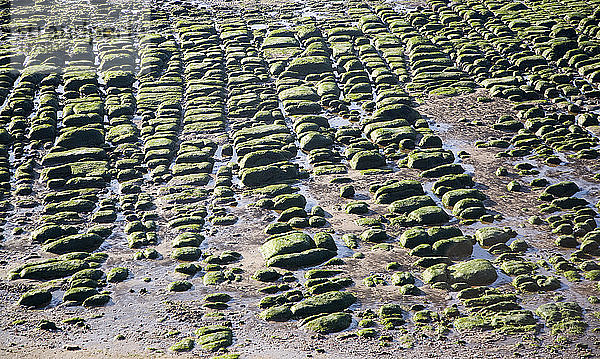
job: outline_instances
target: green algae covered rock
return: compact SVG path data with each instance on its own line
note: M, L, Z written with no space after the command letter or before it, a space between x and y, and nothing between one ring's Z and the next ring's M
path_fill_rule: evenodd
M107 277L107 281L115 283L116 282L121 282L125 280L129 275L129 271L127 268L121 267L115 267L117 268L113 268L108 272Z
M269 321L276 321L280 322L287 321L291 319L293 315L289 305L283 305L271 307L263 311L258 315L263 319Z
M202 327L195 331L196 336L198 337L197 342L201 345L202 349L210 351L216 351L222 348L225 348L229 346L233 343L233 333L231 328L225 326L219 325L212 325L208 326Z
M305 251L316 247L315 243L309 235L301 232L295 232L293 233L277 236L269 240L261 246L260 250L266 260L275 256Z
M469 261L456 264L448 267L450 279L454 282L463 282L473 286L486 285L493 283L498 277L496 269L491 262L485 259L474 259Z
M49 289L44 288L42 289L34 289L26 292L22 295L18 301L18 304L27 307L41 308L49 304L52 299L52 295Z
M190 351L194 348L195 344L195 343L194 339L190 338L185 338L176 343L169 347L170 352L171 351L178 352L186 352Z
M33 264L22 269L18 274L19 278L29 279L46 280L62 278L70 275L83 269L89 268L89 264L82 260L75 259L71 260L61 260L49 262L47 263Z
M490 247L497 244L501 243L505 243L512 238L516 236L516 232L509 228L488 227L484 227L476 230L475 234L475 238L482 247Z
M339 332L348 328L352 321L352 315L345 313L334 313L325 315L312 319L306 321L305 326L309 329L318 333L332 333Z
M91 252L99 248L104 241L102 237L94 233L86 233L84 234L76 234L64 237L53 241L43 246L45 251L52 253L59 254L74 252Z
M305 318L314 315L325 313L333 313L341 311L345 309L356 302L356 298L353 294L346 292L335 291L321 294L310 297L299 303L294 304L290 309L295 317Z

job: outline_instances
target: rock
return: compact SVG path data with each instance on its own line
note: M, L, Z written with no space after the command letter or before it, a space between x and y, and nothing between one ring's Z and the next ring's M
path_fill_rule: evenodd
M412 249L419 245L424 244L433 244L434 242L429 237L426 230L421 227L416 227L408 229L402 233L399 240L401 245L406 248Z
M308 215L305 210L304 208L296 207L291 207L287 209L282 211L278 219L279 222L286 222L294 218L306 218Z
M258 315L263 319L269 321L273 321L282 322L287 321L291 319L293 315L289 305L283 305L279 306L274 306L263 311Z
M388 208L388 211L392 213L403 214L409 213L413 211L422 207L431 206L435 206L436 204L430 196L426 195L420 196L415 196L404 199L402 199L392 202Z
M91 233L84 234L75 234L58 239L44 245L44 250L51 253L60 254L75 252L91 252L99 248L104 241L104 239L97 234Z
M450 279L448 269L448 264L441 263L429 267L423 271L422 275L423 281L428 284L432 284L440 282L448 282Z
M415 282L415 278L411 273L407 272L397 272L393 274L392 273L391 280L392 284L396 286L402 286L408 284L414 284Z
M353 198L355 194L355 191L354 186L350 185L345 185L340 188L340 197L345 198Z
M22 269L19 273L20 278L42 280L48 280L62 278L89 267L88 263L82 260L75 259L73 260L60 260L47 263L33 264Z
M584 320L582 314L582 309L576 302L561 302L557 303L547 303L542 305L536 309L535 313L547 322L547 325L551 327L554 334L560 332L574 334L581 334L587 329L587 324Z
M361 233L361 240L365 242L376 242L374 243L386 241L388 238L388 236L385 230L373 228L369 229L368 229Z
M487 248L500 243L505 243L512 238L516 236L516 232L508 227L503 228L493 227L484 227L476 230L475 234L475 238L480 245Z
M190 338L184 338L168 348L170 351L179 352L186 352L190 351L194 348L195 344L194 340Z
M332 313L315 318L308 321L305 324L306 327L318 333L333 333L341 331L347 329L350 325L352 321L352 315L345 313Z
M448 239L443 239L435 242L432 246L434 253L440 256L458 258L470 257L473 251L473 246L470 239L463 237L455 237Z
M309 235L299 232L292 233L273 237L261 246L260 250L266 260L275 256L280 255L301 252L309 249L316 248L315 243Z
M369 212L369 208L367 203L363 201L354 201L347 204L346 203L345 209L346 213L351 214L366 214Z
M421 172L420 176L427 178L438 178L446 175L453 174L459 174L464 173L464 168L460 164L454 163L450 163L435 167L425 171Z
M352 169L359 170L378 168L382 167L386 165L386 161L384 156L377 151L371 150L366 150L355 153L350 160L349 163Z
M97 290L95 288L85 287L76 287L67 290L63 296L63 301L68 302L66 301L82 302L89 297L98 294Z
M344 292L337 291L333 292L328 292L310 297L299 303L294 304L290 309L295 317L305 318L312 315L327 313L332 313L341 311L352 305L356 301L356 297L350 293Z
M494 266L490 261L483 259L474 259L469 261L456 264L448 267L450 279L454 282L464 282L470 285L474 285L474 286L491 284L496 280L498 275Z
M334 252L337 252L337 247L333 238L329 233L323 232L318 232L313 236L313 240L317 248L321 248L328 249Z
M85 307L97 307L102 306L106 304L110 301L110 296L107 294L97 294L89 297L84 300L82 304Z
M564 181L548 186L541 194L549 194L556 197L570 197L581 190L578 185L571 181Z
M229 302L232 298L231 296L225 293L213 293L207 295L203 298L205 302L220 302L224 303Z
M205 239L203 235L199 233L184 232L178 235L171 243L173 248L188 247L199 247L204 240Z
M233 334L231 328L225 326L219 325L212 325L210 326L202 327L196 330L195 333L198 337L197 342L201 345L202 349L210 351L216 351L222 348L229 346L233 343Z
M521 184L515 180L513 180L507 184L507 190L510 192L517 192L521 190Z
M127 268L121 267L115 267L117 268L113 268L108 272L107 277L107 281L115 283L124 281L129 275L129 271Z
M173 250L171 254L171 258L178 260L185 261L195 261L199 259L202 254L201 248L193 247L178 247Z
M188 281L180 280L182 281L175 281L169 284L168 289L169 291L174 292L181 292L186 291L192 288L192 284Z
M333 139L329 136L320 133L315 131L310 131L304 133L300 139L300 148L304 151L310 151L316 149L325 148L330 147L333 143Z
M257 187L297 178L298 176L298 170L296 166L284 164L276 166L274 165L260 166L241 170L241 179L243 184L250 187Z
M59 146L70 149L80 147L101 147L104 143L104 133L100 129L94 128L72 128L64 131L56 140L56 146Z
M454 156L451 151L414 151L408 155L407 167L423 170L429 170L438 166L446 164L451 164L454 160Z
M442 224L448 222L450 218L446 212L442 209L436 206L425 206L427 207L422 207L413 211L408 215L408 219L417 225L435 225Z
M276 163L288 160L291 154L287 151L276 149L270 149L268 150L259 150L251 152L245 155L239 160L239 164L240 168L251 168L270 165Z
M306 200L304 196L300 194L283 194L275 197L274 202L273 209L282 211L292 207L296 207L303 208L306 206Z
M295 72L305 76L309 74L319 74L325 72L331 71L331 63L329 58L324 56L304 56L302 57L298 57L291 61L287 71Z
M446 192L442 197L442 202L444 206L448 207L452 207L461 200L470 198L471 199L476 199L482 201L486 199L486 196L480 190L476 189L457 189L451 190Z
M330 259L336 255L336 252L327 249L319 248L315 248L300 252L274 256L266 262L266 267L276 267L288 269L295 269L317 265L318 265Z
M398 200L405 199L415 196L419 196L424 195L424 191L420 182L412 180L402 180L404 181L399 181L379 187L375 192L375 202L382 204L389 204L393 202Z
M38 308L44 307L50 303L52 299L52 295L49 289L42 288L44 289L34 289L27 292L22 295L17 303L22 306Z

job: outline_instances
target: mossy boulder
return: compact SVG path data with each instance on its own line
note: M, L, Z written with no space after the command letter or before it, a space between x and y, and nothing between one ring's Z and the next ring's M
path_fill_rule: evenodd
M316 149L327 148L333 144L333 140L330 136L314 131L309 131L302 134L300 138L300 148L305 151L310 151Z
M471 240L465 237L454 237L452 238L439 240L435 242L432 246L433 252L440 256L458 258L470 257L473 251L473 246Z
M449 282L450 278L448 270L448 265L443 263L439 263L431 266L425 269L422 274L423 283L424 282L428 284L432 284L440 282Z
M202 349L210 351L216 351L222 348L225 348L233 343L233 333L231 328L225 326L219 325L212 325L210 326L202 327L196 330L195 333L198 338L197 342L201 345Z
M172 247L176 248L183 247L199 247L204 240L205 239L203 235L199 233L185 232L178 235L172 242Z
M363 201L354 201L347 204L346 204L345 208L345 212L349 214L367 214L369 211L369 207L367 203Z
M413 211L422 207L431 206L435 206L436 204L430 196L426 195L420 196L414 196L404 199L402 199L392 202L388 208L388 212L399 214L404 214L409 213Z
M190 281L180 280L182 281L175 281L170 283L168 287L168 290L172 292L183 292L188 290L192 288L192 283L188 282Z
M378 145L383 146L387 146L393 144L398 144L404 141L411 141L412 144L416 138L417 134L413 128L409 126L401 126L403 127L387 128L377 128L373 130L369 133L369 136L372 141Z
M269 321L283 322L291 319L293 315L292 311L290 309L290 305L283 305L271 307L261 312L259 315L262 319Z
M450 279L454 282L463 282L475 286L492 284L498 277L496 269L491 262L485 259L475 259L460 263L448 267Z
M560 182L549 186L542 192L542 195L549 194L555 197L570 197L581 190L578 185L571 181Z
M402 104L393 104L384 106L374 111L372 117L376 119L385 120L405 119L410 123L414 123L418 119L422 117L417 111L410 107L406 105Z
M117 268L112 268L107 274L107 281L112 283L121 282L125 280L129 275L129 271L127 268L121 267L115 267Z
M98 294L97 290L95 288L85 287L74 287L76 288L71 288L66 291L63 296L63 301L67 301L82 302L89 297Z
M435 205L433 206L427 206L419 208L413 211L408 214L408 220L415 224L420 225L435 225L442 224L448 222L450 218L448 214L441 208Z
M328 249L335 252L337 251L337 246L333 238L329 233L323 232L318 232L313 236L313 240L317 248L321 248Z
M316 247L315 243L309 235L301 232L295 232L293 233L273 237L261 246L260 250L266 260L275 256L305 251Z
M442 197L442 202L444 206L449 207L453 207L457 202L461 200L470 198L475 199L482 201L486 199L485 194L477 189L457 189L451 190L446 192Z
M49 224L40 227L34 230L32 234L32 241L40 243L44 243L48 241L53 240L63 236L76 234L78 230L74 227L67 227L54 224Z
M278 219L279 222L285 222L295 218L299 218L303 219L307 217L308 217L308 215L305 210L304 208L298 207L291 207L282 211Z
M104 142L104 134L102 130L95 128L72 128L65 131L60 135L56 141L56 146L58 146L71 149L71 148L84 147L101 147Z
M406 164L409 168L413 168L423 170L429 170L436 167L446 164L451 164L454 160L454 156L451 151L415 151L409 154Z
M324 333L322 334L339 332L348 328L352 321L352 315L345 313L333 313L325 315L312 319L306 321L305 326L309 329L318 333Z
M483 247L490 247L497 244L501 243L505 243L517 235L515 231L507 227L506 228L490 227L484 227L476 230L475 234L475 238L479 244Z
M108 294L104 294L103 293L99 294L96 294L89 297L84 300L82 304L85 307L98 307L103 306L109 302L111 298Z
M347 308L356 302L356 297L350 293L337 291L320 294L310 297L301 302L295 304L290 308L295 317L304 318L314 315L325 313L333 313L341 311Z
M250 187L257 187L293 179L297 178L299 174L297 166L286 164L280 165L272 165L253 167L255 168L243 169L241 172L241 179L243 184Z
M225 274L222 270L209 270L203 277L203 284L206 285L217 285L226 281L228 279L227 278Z
M395 201L412 197L424 195L423 187L420 182L413 180L404 180L400 181L396 181L392 183L381 186L375 192L375 202L382 204L389 204Z
M415 282L415 277L409 272L397 272L393 274L392 273L391 280L392 284L396 286L402 286L408 284L414 284Z
M44 245L44 250L51 253L60 254L75 252L91 252L99 248L104 241L102 237L94 233L86 233L84 234L75 234L58 239Z
M403 247L411 249L423 244L431 244L435 243L430 238L427 232L424 228L420 227L416 227L405 230L399 238L400 243Z
M378 151L372 150L367 150L355 153L352 157L349 162L352 169L359 170L378 168L385 166L386 162L384 157Z
M304 76L311 74L320 74L326 72L331 71L331 63L329 58L324 56L305 56L303 57L299 57L291 61L289 65L287 70L293 72L297 73Z
M274 202L273 209L278 210L285 210L289 208L294 207L304 208L306 205L306 200L304 196L300 194L283 194L275 197Z
M178 260L185 261L195 261L199 259L202 253L200 249L196 247L178 247L173 250L171 254L171 258Z
M367 242L376 243L385 241L389 238L385 230L381 229L373 228L371 228L366 230L361 233L360 237L362 241Z
M245 155L239 160L239 164L240 168L252 168L256 167L269 165L285 161L290 158L290 152L284 150L276 149L269 149L267 150L261 150L253 151Z
M547 322L547 325L551 327L553 333L582 334L586 329L588 325L584 320L582 315L583 311L579 304L572 302L560 302L558 303L547 303L542 305L536 309L535 313Z
M322 248L313 248L302 252L279 255L276 255L267 260L266 265L268 267L275 267L289 269L295 269L317 265L321 264L335 256L337 252Z
M186 352L190 351L195 347L195 343L194 339L190 338L185 338L181 340L174 344L169 347L169 350L175 352Z
M28 279L47 280L62 278L73 274L84 269L89 268L89 264L85 261L78 259L71 260L61 260L49 262L29 265L19 271L18 274L20 278Z
M18 304L23 306L30 307L39 308L44 307L50 303L52 299L52 295L49 289L45 288L40 289L34 289L26 292L22 295L18 301Z

